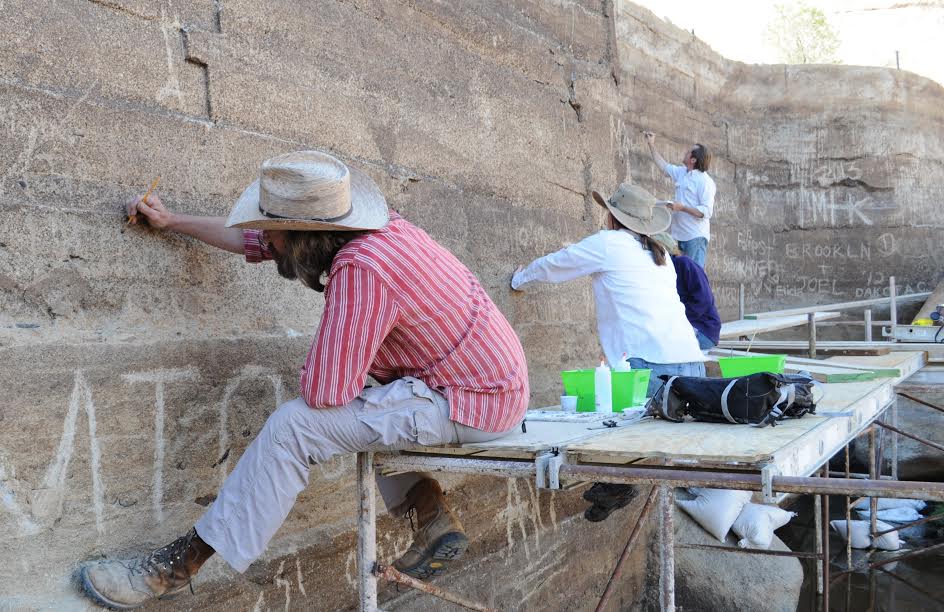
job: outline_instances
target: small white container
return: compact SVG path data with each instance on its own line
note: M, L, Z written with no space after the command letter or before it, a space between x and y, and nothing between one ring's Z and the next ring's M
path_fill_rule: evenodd
M613 366L613 371L621 372L630 371L632 369L628 360L627 353L623 352L621 359Z
M595 369L594 374L595 411L599 413L612 413L612 379L610 369L606 366L605 361L601 361L600 366Z
M569 395L562 395L560 398L561 409L563 412L574 413L576 412L578 397Z

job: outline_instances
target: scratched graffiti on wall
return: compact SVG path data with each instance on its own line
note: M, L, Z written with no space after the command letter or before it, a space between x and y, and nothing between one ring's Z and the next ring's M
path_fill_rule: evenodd
M22 533L31 533L43 528L52 528L63 515L66 496L71 493L87 499L89 503L70 508L71 512L88 512L92 515L97 533L102 535L111 516L113 505L106 505L108 475L104 470L102 456L122 451L106 445L110 436L103 436L99 424L102 415L101 408L95 404L94 390L81 368L73 372L72 386L55 456L51 458L40 482L30 483L17 477L16 467L11 459L0 457L0 514L9 514ZM121 377L128 385L150 387L150 392L132 396L140 405L141 414L153 413L152 458L150 470L150 507L154 522L159 523L164 520L165 470L169 461L167 454L168 439L167 412L170 407L166 396L170 387L197 383L202 379L198 367L159 369L126 373ZM218 448L230 449L229 417L232 398L240 386L252 380L259 380L269 383L272 389L272 410L282 402L284 392L281 376L271 368L248 364L226 382L222 398L215 408L219 425L216 433ZM87 456L90 473L88 490L76 492L72 483L85 481L72 478L72 465L77 454ZM231 460L228 456L215 465L221 482L228 472ZM350 464L338 463L336 479L345 467L352 469ZM88 445L82 449L80 440ZM112 462L117 468L122 462ZM88 433L79 437L83 429Z
M713 285L716 302L721 310L737 307L739 300L737 283L744 283L748 300L768 301L794 304L812 300L823 302L885 297L889 295L889 277L895 274L895 262L902 257L931 262L931 250L912 245L909 252L903 252L903 241L895 232L887 231L876 234L864 233L839 240L832 234L820 231L806 232L799 236L752 225L719 239L722 254L709 262L709 276L714 280L722 277L725 281ZM933 289L934 278L906 278L898 275L897 294L925 292Z

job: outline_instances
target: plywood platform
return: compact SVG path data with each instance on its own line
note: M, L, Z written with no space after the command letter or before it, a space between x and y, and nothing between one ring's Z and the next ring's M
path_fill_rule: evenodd
M760 319L742 319L723 323L720 332L720 339L734 339L744 336L752 336L759 333L763 333L807 325L808 319L806 314ZM840 317L841 313L837 312L818 312L814 314L816 322Z
M662 420L650 420L567 446L568 460L573 463L624 463L628 460L655 457L662 458L667 465L686 465L701 467L739 467L757 471L768 464L774 464L782 475L807 475L860 430L894 398L889 381L875 380L862 383L843 383L824 385L825 394L817 407L817 414L783 421L775 427L757 428L749 426L692 422L674 423Z
M518 432L491 442L468 444L458 448L429 448L411 452L477 458L505 458L528 459L550 450L566 453L567 462L616 465L651 464L758 471L770 464L781 475L807 476L856 436L895 399L894 385L924 365L925 355L921 352L909 353L900 352L872 357L842 357L843 361L879 368L896 368L902 372L901 377L849 383L833 383L821 385L824 394L817 407L817 414L784 421L774 427L758 428L742 425L691 422L679 423L651 419L614 429L590 429L582 423L527 422L527 433Z

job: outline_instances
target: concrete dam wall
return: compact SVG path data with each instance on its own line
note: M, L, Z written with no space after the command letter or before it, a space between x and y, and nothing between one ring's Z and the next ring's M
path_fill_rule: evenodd
M673 188L649 160L639 129L655 130L659 149L672 161L695 140L713 148L718 195L707 268L724 319L734 316L738 282L749 284L749 310L870 297L895 273L903 290L926 290L939 280L938 203L944 174L943 89L929 80L883 68L748 66L724 60L698 40L628 2L523 0L456 3L429 1L71 0L44 3L0 1L0 482L0 609L85 609L71 574L81 560L147 551L185 532L211 502L220 483L277 405L296 396L299 367L319 321L323 300L313 291L192 240L125 224L122 204L160 176L159 194L173 211L224 216L268 156L303 148L325 149L371 174L395 209L453 251L476 275L518 332L528 355L533 408L556 403L562 369L589 366L599 354L590 286L586 280L515 296L507 287L513 268L600 229L603 217L588 195L630 179L667 198ZM589 525L578 492L537 490L529 481L450 476L442 481L473 542L467 556L447 579L449 588L505 610L591 610L603 589L641 500L615 521ZM241 577L216 558L205 567L190 594L156 609L347 609L356 605L354 472L352 457L313 468L312 481L263 558ZM621 609L645 609L647 546L635 550L620 587ZM409 526L385 517L379 524L380 557L393 560L410 545ZM386 610L443 610L435 599L386 588L380 596Z

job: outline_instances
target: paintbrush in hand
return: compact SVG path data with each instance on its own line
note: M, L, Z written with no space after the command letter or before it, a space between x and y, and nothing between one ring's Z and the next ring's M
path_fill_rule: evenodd
M147 190L145 194L141 200L141 202L146 203L148 198L159 183L161 177L159 175L151 184ZM137 213L128 216L128 225L137 223Z

